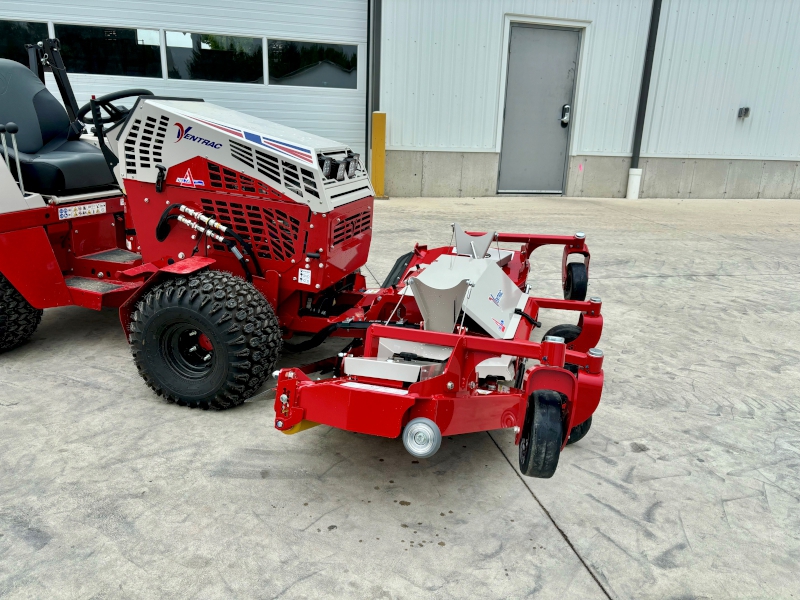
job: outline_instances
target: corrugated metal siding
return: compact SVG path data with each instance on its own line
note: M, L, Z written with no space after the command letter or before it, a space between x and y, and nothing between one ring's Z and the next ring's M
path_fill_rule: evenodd
M584 64L580 65L581 79L575 104L572 153L624 154L630 151L650 13L650 0L413 0L384 0L382 25L381 88L380 108L387 113L389 149L473 151L496 151L498 146L498 124L504 32L505 14L592 21L584 38Z
M800 159L800 3L796 0L664 0L642 148L642 156L773 159ZM746 119L737 119L737 109L743 106L751 107L751 116Z
M211 102L342 142L363 153L365 145L367 0L310 0L281 2L264 0L112 0L75 0L71 2L2 0L0 4L0 18L8 19L176 30L328 42L355 43L359 44L358 67L358 90L256 85L74 74L70 76L78 102L83 105L93 93L98 96L125 88L146 88L158 95L201 97ZM60 97L51 77L49 86L56 97Z

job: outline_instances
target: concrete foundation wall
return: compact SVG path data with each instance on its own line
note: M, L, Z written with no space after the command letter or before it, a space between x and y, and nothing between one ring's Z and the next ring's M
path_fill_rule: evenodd
M775 199L800 198L800 161L776 161L662 158L641 158L640 166L643 170L640 198L770 198ZM387 151L386 178L386 194L391 197L482 197L496 195L499 153L400 151ZM630 157L570 156L565 195L573 197L626 197Z
M800 198L800 161L729 160L717 159L642 158L639 164L643 171L640 198L769 198L773 199ZM626 193L630 157L574 156L570 158L566 195L578 197L624 197Z
M482 197L496 195L499 153L394 151L387 151L385 190L386 196L403 197Z

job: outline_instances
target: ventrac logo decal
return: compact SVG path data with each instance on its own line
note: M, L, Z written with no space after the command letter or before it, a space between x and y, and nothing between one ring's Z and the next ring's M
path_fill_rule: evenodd
M502 290L499 290L495 295L491 295L489 296L489 300L499 307L499 305L500 301L503 296L503 294Z
M505 333L506 328L504 320L498 320L493 318L492 320L498 328L498 329L501 333Z
M182 140L192 141L215 149L219 149L224 145L221 143L215 142L211 140L197 136L191 133L192 126L184 128L184 126L180 123L176 122L174 125L178 128L177 137L175 143L179 142Z

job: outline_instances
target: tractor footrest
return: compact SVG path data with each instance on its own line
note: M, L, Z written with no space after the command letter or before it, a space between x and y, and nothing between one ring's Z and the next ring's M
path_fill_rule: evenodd
M130 282L75 276L66 278L65 282L74 304L95 310L99 310L104 307L112 307L117 308L123 304L137 288L143 284L136 282Z
M94 279L82 277L72 277L66 279L66 284L68 288L73 289L87 290L103 294L117 290L123 287L122 285L98 279Z

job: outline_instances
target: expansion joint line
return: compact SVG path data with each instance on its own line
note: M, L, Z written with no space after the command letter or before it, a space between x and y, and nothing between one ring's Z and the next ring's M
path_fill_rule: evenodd
M545 514L595 582L608 600L613 600L613 598L581 555L561 527L556 522L551 514L528 485L509 459L502 450L490 432L487 431L487 434L516 475Z

